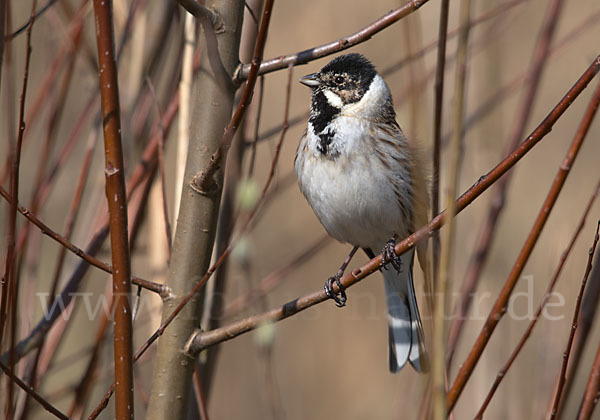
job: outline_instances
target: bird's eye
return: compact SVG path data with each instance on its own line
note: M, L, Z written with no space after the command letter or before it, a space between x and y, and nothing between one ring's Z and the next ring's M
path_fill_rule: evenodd
M337 76L336 78L335 76L334 82L337 84L342 84L344 82L344 78L341 76Z

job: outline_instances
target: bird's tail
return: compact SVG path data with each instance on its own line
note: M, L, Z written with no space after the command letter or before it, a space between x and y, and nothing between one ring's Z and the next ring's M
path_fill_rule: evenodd
M388 312L389 358L389 367L391 372L396 373L408 362L419 372L426 372L428 368L428 360L424 342L424 336L415 293L412 276L414 251L412 250L400 257L403 263L399 274L392 266L383 271Z

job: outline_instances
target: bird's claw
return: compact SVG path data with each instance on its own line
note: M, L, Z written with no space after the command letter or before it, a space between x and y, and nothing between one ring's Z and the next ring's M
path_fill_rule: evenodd
M337 307L341 307L345 306L347 299L347 295L346 295L344 286L340 283L340 276L336 275L328 278L324 286L325 294L331 299L335 301ZM334 282L338 285L339 291L337 295L333 290L332 286Z
M382 251L382 267L384 267L389 263L395 268L397 272L401 271L402 262L400 258L395 252L395 248L396 242L394 237L387 242Z

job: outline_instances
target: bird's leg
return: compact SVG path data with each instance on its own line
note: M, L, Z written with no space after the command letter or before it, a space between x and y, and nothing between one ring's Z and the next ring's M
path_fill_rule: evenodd
M341 284L340 280L342 277L346 268L350 262L354 255L358 249L358 246L354 246L350 253L334 276L329 277L324 286L325 293L329 298L335 300L336 306L341 307L345 306L347 299L344 286ZM333 289L333 285L334 281L337 285L339 290L336 294Z
M389 262L395 268L397 272L401 271L402 262L399 256L395 253L395 249L396 241L395 237L392 237L385 245L382 251L382 267L385 267Z

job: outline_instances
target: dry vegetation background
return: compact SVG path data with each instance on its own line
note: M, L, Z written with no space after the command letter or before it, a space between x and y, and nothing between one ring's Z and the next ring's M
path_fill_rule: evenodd
M416 419L427 380L407 367L398 376L388 373L386 311L381 275L375 274L349 290L348 307L338 310L332 302L321 304L275 325L272 331L247 334L222 344L208 402L210 419L316 418L381 419ZM325 279L336 271L350 247L324 238L324 231L298 190L292 170L295 149L305 126L305 119L288 128L271 196L252 231L244 237L230 259L225 302L229 302L308 249L322 246L309 259L283 275L274 290L246 307L241 315L256 313L322 287ZM478 288L479 298L460 342L450 372L451 379L468 352L532 224L595 87L594 81L542 142L517 165L496 236ZM600 206L596 203L556 288L566 303L548 311L562 320L541 320L486 412L489 419L525 419L542 417L550 400L571 324L572 314ZM406 64L384 76L393 92L399 123L410 137L419 140L428 155L432 148L434 48L410 63L405 60L438 38L439 1L432 0L415 13L351 50L365 54L381 72L401 62ZM525 0L472 29L467 88L467 116L472 115L485 101L527 69L549 1ZM264 58L292 53L353 33L401 3L397 1L276 1ZM514 292L529 292L534 311L600 175L600 119L596 119L556 206L523 273L533 281L522 278ZM526 132L538 124L597 55L600 37L600 4L595 0L565 1L553 42L556 46L575 29L582 29L548 59ZM159 24L167 2L147 1L133 22L133 34L118 64L126 167L133 169L149 134L134 136L140 108L132 108L139 90L145 87L146 56L160 36ZM39 217L56 230L62 231L89 136L97 142L80 216L72 240L82 248L90 236L93 218L104 205L103 151L94 118L88 118L72 157L64 164ZM517 115L521 84L466 131L459 191L463 191L500 160ZM74 390L85 370L99 321L89 321L83 305L79 305L39 391L60 409L68 411ZM454 419L471 418L530 320L506 317L502 320L455 409ZM33 229L22 273L19 336L25 336L41 316L39 292L48 292L59 246ZM88 97L97 85L93 17L88 11L83 40L53 148L45 157L52 162L64 143ZM166 273L166 248L159 185L155 185L132 257L134 275L161 282ZM32 102L65 35L67 5L74 10L79 2L62 0L35 23L32 40L32 60L27 108ZM24 66L25 35L11 41L12 60L3 64L1 109L0 123L2 164L6 155L8 130L13 129ZM20 202L27 207L37 187L35 179L50 108L60 92L57 81L35 121L29 121L21 168ZM491 195L489 191L458 216L452 289L457 290L465 274L480 227L485 218ZM165 109L173 83L177 83L183 20L179 7L160 60L161 73L153 80L160 108ZM259 134L281 126L286 96L287 70L265 76ZM562 416L566 419L575 417L600 336L595 325ZM290 122L308 112L310 91L295 80L324 66L330 56L293 69ZM135 325L135 349L158 327L160 318L160 301L144 290L140 312ZM155 350L153 346L135 367L136 418L144 418ZM104 343L86 414L95 406L112 380L112 345L109 334ZM174 216L177 129L169 130L165 158L169 215ZM258 144L253 178L261 188L268 174L279 132ZM448 41L443 133L449 133L456 37ZM111 277L91 268L81 290L92 293L93 306L102 295ZM11 2L12 27L27 21L31 5L29 1ZM115 0L116 36L122 33L130 0ZM248 142L254 137L258 89L242 130ZM474 18L500 5L500 1L473 0ZM528 314L528 298L521 294L514 306L517 315ZM450 2L449 29L457 28L458 1ZM33 403L29 418L51 418ZM65 273L71 272L78 258L68 255ZM0 213L4 222L9 206L0 200ZM8 81L17 94L7 103ZM352 267L360 266L367 258L359 253ZM112 403L100 418L113 418ZM16 371L24 373L29 359L23 359ZM110 261L107 244L98 257ZM442 152L442 186L446 167ZM6 379L2 377L2 395L6 395ZM242 169L248 173L248 153ZM245 25L254 25L246 13ZM19 230L25 219L18 217ZM2 236L7 224L0 224Z

